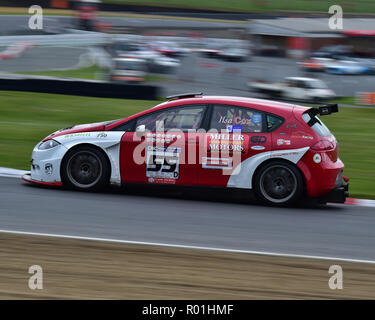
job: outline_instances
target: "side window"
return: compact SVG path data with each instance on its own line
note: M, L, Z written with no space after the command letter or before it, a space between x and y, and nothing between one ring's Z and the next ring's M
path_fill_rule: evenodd
M134 120L131 120L116 127L110 130L113 131L121 131L130 132L134 131Z
M284 119L280 117L274 115L268 114L267 113L266 120L267 124L267 128L268 132L271 132L275 130L281 126L284 121Z
M215 129L219 132L225 130L232 131L236 129L244 133L263 132L263 113L252 109L241 107L222 105L215 105L214 107L212 116L210 124L210 129Z
M154 132L163 125L165 131L168 130L178 129L183 131L187 131L189 129L194 129L196 130L200 128L204 113L206 107L202 105L193 105L191 106L184 106L172 108L156 112L150 114L140 118L137 120L136 127L140 125L145 125L146 129Z
M299 83L298 87L301 88L307 88L308 87L305 81L301 80L297 82Z

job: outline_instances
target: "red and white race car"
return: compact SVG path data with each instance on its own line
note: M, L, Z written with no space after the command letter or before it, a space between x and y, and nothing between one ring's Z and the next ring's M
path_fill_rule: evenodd
M24 180L38 184L71 187L77 189L92 190L104 187L111 183L119 185L129 183L157 184L252 189L259 200L269 204L289 204L306 197L325 202L344 202L348 194L348 179L343 176L344 165L338 156L337 141L326 126L318 119L317 115L327 115L338 111L337 105L328 105L317 108L311 108L265 100L237 97L215 96L203 96L199 94L185 94L169 97L168 101L124 119L69 127L55 132L36 145L32 154L31 173L23 176Z

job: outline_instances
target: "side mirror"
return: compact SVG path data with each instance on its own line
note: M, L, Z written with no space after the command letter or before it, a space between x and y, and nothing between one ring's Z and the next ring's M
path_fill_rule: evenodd
M145 125L139 125L138 127L137 125L136 132L137 137L141 137L145 134L146 130L146 129Z

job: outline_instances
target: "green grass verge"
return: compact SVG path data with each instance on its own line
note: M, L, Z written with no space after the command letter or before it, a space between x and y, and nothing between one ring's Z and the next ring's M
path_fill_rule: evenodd
M103 80L107 71L103 69L96 65L93 66L81 68L74 69L56 70L37 71L25 72L18 72L21 74L48 76L67 78L74 78L94 80ZM151 75L145 75L145 82L151 82L168 81L169 79L157 76Z
M53 131L73 124L86 123L115 119L130 115L155 105L159 101L147 101L95 98L61 95L19 92L0 91L0 141L0 166L9 167L28 170L31 152L36 143ZM375 116L375 109L365 108L341 108L338 114L322 117L324 121L339 141L340 156L345 164L345 175L350 177L350 196L375 199L375 150L372 146L375 139L375 131L373 127Z
M340 105L340 104L345 105L350 105L367 106L374 106L372 105L367 105L362 103L358 103L356 97L343 97L330 101L332 103L336 103Z
M93 66L81 68L74 69L56 70L37 71L27 72L19 72L19 73L32 75L51 76L55 77L72 78L88 79L92 80L96 79L100 79L100 75L102 74L103 70L99 67L97 65L93 65Z
M373 148L375 137L374 123L375 115L375 109L367 108L358 108L341 108L339 113L321 117L321 118L335 136L339 143L339 147L340 157L345 165L345 169L344 174L350 178L350 196L357 197L375 199L375 148Z
M355 97L342 97L340 98L339 98L329 101L331 103L344 104L353 105L357 104L355 102Z
M88 123L116 119L125 117L155 105L158 101L129 100L83 97L63 95L18 92L4 91L0 91L0 137L0 166L22 169L28 169L30 160L31 152L36 143L55 130L75 124Z

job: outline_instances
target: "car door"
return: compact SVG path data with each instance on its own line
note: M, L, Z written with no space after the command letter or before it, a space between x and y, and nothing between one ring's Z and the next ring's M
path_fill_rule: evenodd
M271 150L271 135L267 132L266 125L266 121L264 113L258 110L244 107L217 104L211 106L212 109L209 121L208 132L200 135L200 140L205 142L204 146L200 145L198 175L198 181L199 185L212 186L219 186L223 187L228 185L228 181L231 175L245 173L236 171L240 169L243 162L250 158Z
M141 183L164 184L194 185L197 184L197 174L196 159L189 161L189 149L196 150L196 142L195 137L189 139L190 133L199 129L206 114L206 105L202 104L196 105L187 105L164 109L146 114L135 120L135 132L126 132L123 137L121 143L121 176L123 182ZM140 137L137 136L137 129L145 129L144 134Z

